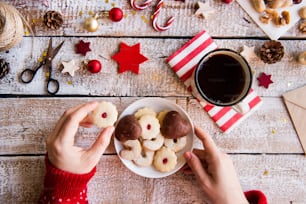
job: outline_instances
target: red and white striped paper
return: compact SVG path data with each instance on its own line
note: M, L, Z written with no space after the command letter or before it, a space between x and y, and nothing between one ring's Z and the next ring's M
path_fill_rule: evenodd
M169 57L167 61L171 68L184 83L188 90L192 92L191 81L193 72L197 65L204 55L213 50L218 48L216 44L213 40L207 33L205 30L203 30L181 48ZM213 120L220 128L223 132L227 133L240 123L244 119L248 117L252 112L262 104L261 98L251 89L248 96L243 100L248 103L250 107L250 111L244 114L240 114L231 107L222 107L213 105L206 102L202 98L197 98L198 101L203 108L210 116ZM193 94L196 98L196 94L192 93Z

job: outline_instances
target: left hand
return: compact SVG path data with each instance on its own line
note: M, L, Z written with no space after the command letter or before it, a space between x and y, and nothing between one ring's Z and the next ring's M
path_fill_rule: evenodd
M109 145L114 128L113 126L105 128L103 130L99 135L97 139L92 146L88 149L84 149L80 147L74 146L74 139L78 129L80 125L88 128L91 124L86 121L86 116L97 107L98 103L96 102L90 102L85 104L72 108L66 111L59 120L56 125L54 129L51 133L46 140L46 146L48 154L49 161L56 167L62 170L73 173L78 174L84 174L89 172L96 166L99 161L101 156L104 152L108 145Z

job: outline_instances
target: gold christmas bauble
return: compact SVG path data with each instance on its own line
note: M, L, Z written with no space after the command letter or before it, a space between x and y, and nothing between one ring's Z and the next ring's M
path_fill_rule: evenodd
M90 17L86 19L85 22L85 29L90 32L94 32L97 31L98 27L98 22L96 18L97 17Z
M301 64L306 65L306 51L305 51L301 53L300 53L298 57L298 62Z

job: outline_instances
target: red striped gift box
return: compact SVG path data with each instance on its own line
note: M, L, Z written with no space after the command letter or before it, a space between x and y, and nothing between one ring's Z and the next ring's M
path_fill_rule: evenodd
M192 77L193 72L197 65L204 55L213 50L218 48L216 44L213 40L207 33L205 30L203 30L172 55L168 57L167 61L171 68L184 83L189 91L196 97L196 94L192 93L191 83ZM240 123L244 119L246 118L263 103L261 99L252 88L244 101L248 103L250 107L250 111L244 114L239 113L231 107L222 107L213 105L206 102L200 98L196 98L203 109L209 114L212 119L218 126L223 132L227 133Z

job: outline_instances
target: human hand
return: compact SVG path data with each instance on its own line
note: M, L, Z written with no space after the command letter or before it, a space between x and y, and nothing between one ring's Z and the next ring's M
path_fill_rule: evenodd
M232 161L228 155L219 151L216 145L210 136L199 127L195 126L195 133L202 142L205 150L194 150L194 152L185 152L184 156L186 160L188 165L191 169L200 185L200 186L204 193L204 195L210 203L217 204L247 204L248 202L245 197L238 179L233 165Z
M90 102L70 109L65 112L59 120L56 125L54 129L46 139L46 146L48 154L49 161L56 167L62 170L73 173L80 174L88 173L96 166L99 161L101 156L104 152L110 142L114 127L107 127L101 132L96 140L92 146L88 149L84 149L80 147L74 146L74 139L78 129L80 125L84 127L90 127L91 123L86 118L87 115L97 107L98 103L96 102Z

